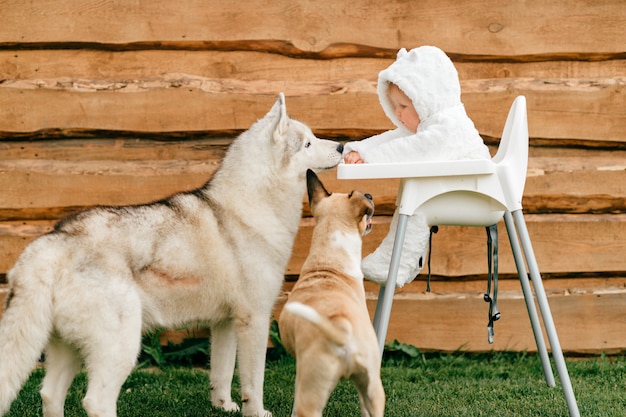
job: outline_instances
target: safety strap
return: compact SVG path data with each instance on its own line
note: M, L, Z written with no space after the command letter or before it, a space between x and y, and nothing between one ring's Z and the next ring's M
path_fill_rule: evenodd
M488 272L487 293L484 294L484 301L489 302L488 325L488 342L492 345L494 334L494 322L500 319L501 315L497 307L498 283L498 240L497 225L493 225L486 228L487 234L488 264ZM492 290L492 280L493 282L493 293Z
M488 261L488 272L487 291L484 295L484 301L489 302L488 321L488 342L492 345L494 334L494 322L501 318L501 314L497 307L498 283L498 236L497 225L486 227L487 237ZM432 240L433 234L438 232L438 226L433 226L430 228L428 258L428 274L426 291L430 293ZM493 281L493 290L492 288Z
M431 264L432 242L432 236L433 234L438 232L438 226L432 226L430 229L429 241L428 260L427 262L428 266L428 271L427 286L426 291L430 293L431 272Z

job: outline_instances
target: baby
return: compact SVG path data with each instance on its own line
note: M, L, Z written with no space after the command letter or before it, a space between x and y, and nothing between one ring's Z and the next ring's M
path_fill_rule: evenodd
M377 92L384 112L397 128L360 141L346 143L344 147L344 163L378 163L447 160L476 159L487 159L491 157L489 151L466 112L461 100L460 84L457 72L452 62L444 52L434 46L423 46L407 52L404 48L398 52L396 61L379 74ZM418 211L409 217L396 286L401 287L415 278L421 269L428 245L430 230L424 215ZM382 284L386 282L398 218L397 209L393 217L389 232L375 251L362 260L363 273L367 279Z

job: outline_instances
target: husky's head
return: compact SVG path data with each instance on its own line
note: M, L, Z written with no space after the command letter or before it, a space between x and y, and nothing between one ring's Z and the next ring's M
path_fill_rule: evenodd
M304 179L307 169L311 169L317 172L333 168L342 160L343 145L333 141L320 139L313 134L310 128L303 123L290 118L287 114L284 94L280 93L278 99L264 119L269 121L268 125L271 132L271 138L272 148L276 151L274 155L281 159L279 163L282 169L293 172Z

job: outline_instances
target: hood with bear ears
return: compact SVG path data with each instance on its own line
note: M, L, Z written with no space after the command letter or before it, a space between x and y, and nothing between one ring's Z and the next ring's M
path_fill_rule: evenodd
M389 83L394 83L411 99L421 122L425 122L432 116L445 109L462 105L460 84L457 71L449 57L439 48L432 46L423 46L408 51L403 48L398 52L396 61L387 68L379 73L377 90L380 103L387 117L398 127L404 127L396 115L387 93Z

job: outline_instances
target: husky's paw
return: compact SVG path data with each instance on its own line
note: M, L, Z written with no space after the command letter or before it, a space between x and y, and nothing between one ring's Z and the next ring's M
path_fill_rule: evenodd
M271 412L267 410L263 410L263 411L250 414L248 414L244 411L243 415L246 417L271 417L273 416Z
M236 412L240 411L240 409L239 405L234 402L227 402L229 403L225 403L221 408L226 411L231 412Z
M222 400L218 401L212 401L213 407L218 408L228 412L236 412L240 411L240 408L237 403L234 402L230 400L226 401L227 400Z

